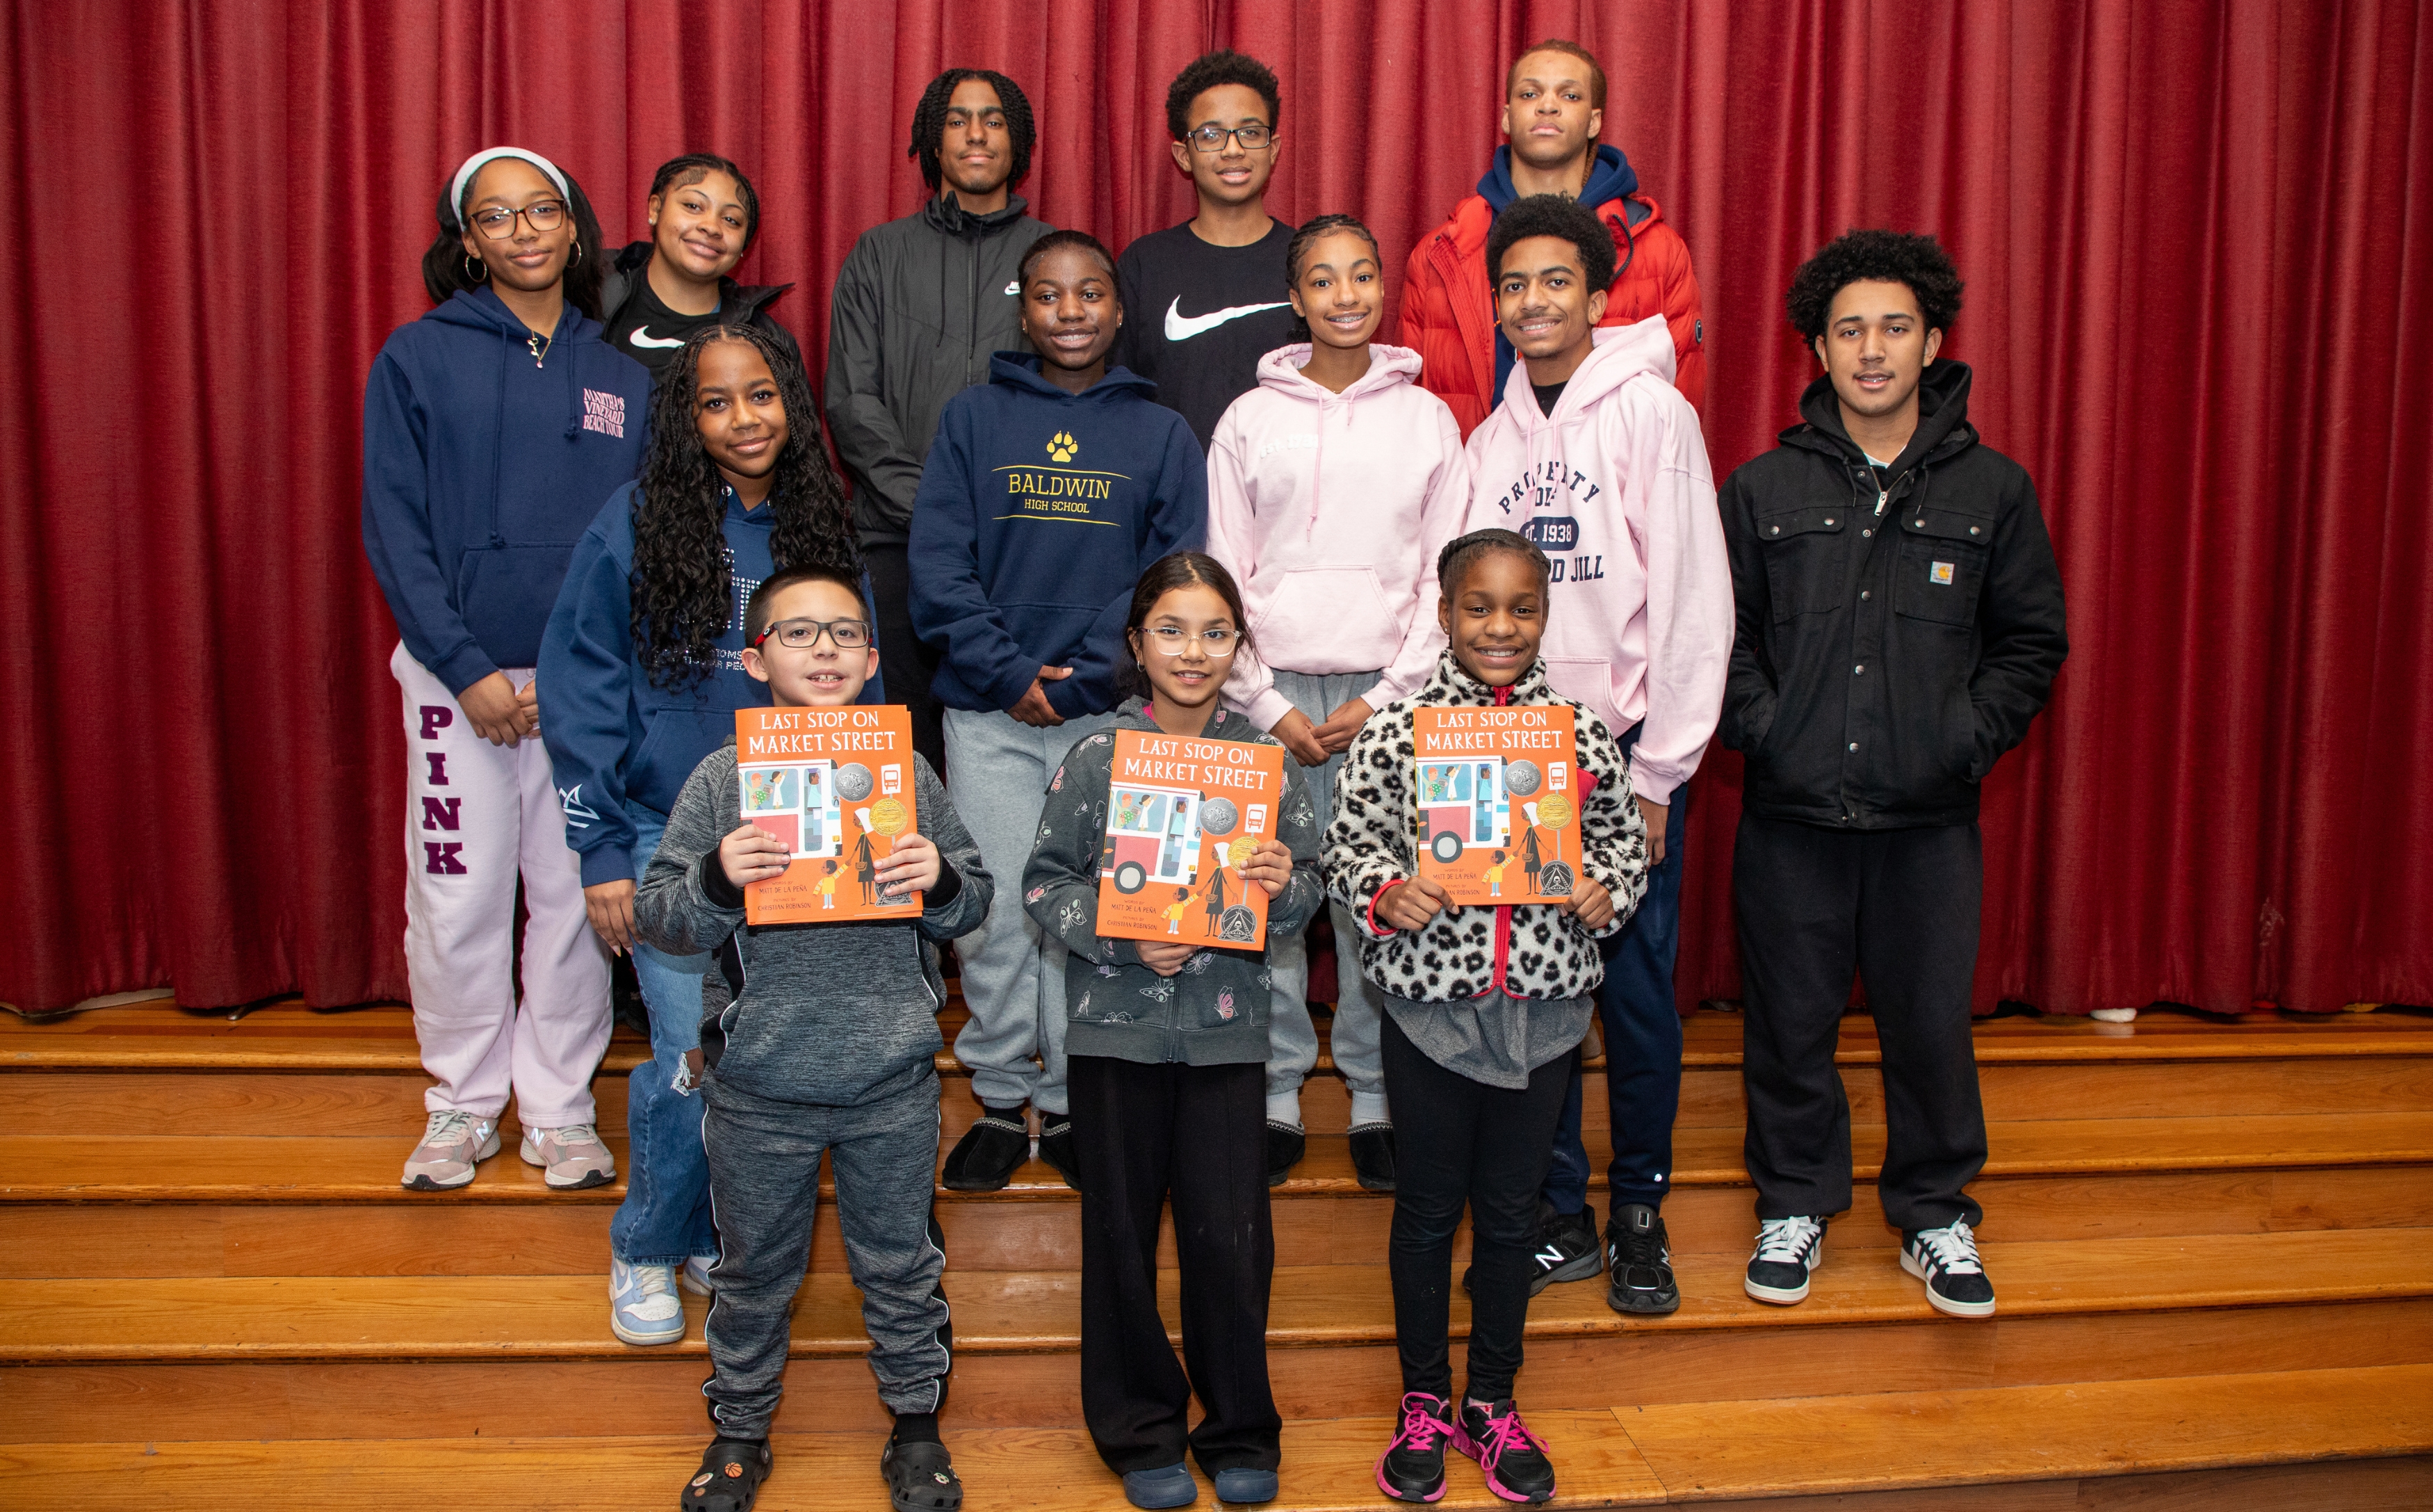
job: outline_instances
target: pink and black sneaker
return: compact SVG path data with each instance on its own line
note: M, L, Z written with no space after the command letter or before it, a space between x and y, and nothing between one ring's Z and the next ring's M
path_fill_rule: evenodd
M1375 1482L1387 1495L1399 1501L1434 1503L1445 1493L1444 1458L1447 1440L1455 1435L1451 1400L1422 1392L1407 1392L1403 1399L1397 1433L1376 1464Z
M1454 1448L1480 1464L1489 1490L1505 1501L1533 1504L1547 1502L1556 1492L1556 1478L1544 1443L1525 1427L1513 1401L1507 1398L1485 1404L1466 1400L1453 1432Z

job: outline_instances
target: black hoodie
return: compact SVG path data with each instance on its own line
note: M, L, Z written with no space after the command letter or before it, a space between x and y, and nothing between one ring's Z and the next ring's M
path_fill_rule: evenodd
M2032 481L2017 464L1982 444L1965 415L1971 374L1963 363L1932 364L1921 379L1919 425L1883 484L1844 428L1830 377L1818 377L1801 396L1802 423L1781 433L1778 447L1736 469L1718 495L1736 593L1737 629L1720 728L1723 743L1747 756L1743 806L1759 816L1856 830L1965 824L1977 817L1980 781L2028 729L2067 654L2063 586Z
M616 254L601 291L606 342L649 367L655 382L690 335L713 322L757 326L781 348L801 362L800 348L791 334L767 309L793 285L744 286L730 277L722 277L720 308L710 316L677 316L674 323L654 318L644 272L655 246L651 240L631 243Z

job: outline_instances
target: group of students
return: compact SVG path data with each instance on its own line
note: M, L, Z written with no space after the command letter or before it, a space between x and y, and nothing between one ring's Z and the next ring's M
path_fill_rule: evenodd
M527 1160L558 1190L614 1180L587 1086L608 1040L610 952L632 954L653 1046L630 1080L626 1195L611 1225L610 1328L637 1346L681 1338L683 1288L707 1293L712 1442L680 1497L686 1509L748 1509L760 1485L825 1153L890 1433L880 1469L902 1512L949 1512L963 1494L939 1430L952 1348L934 1189L995 1191L1035 1153L1082 1194L1082 1413L1135 1505L1189 1504L1193 1455L1228 1503L1275 1497L1282 1424L1268 1380L1271 1192L1303 1156L1310 926L1325 914L1340 959L1329 1042L1352 1096L1350 1152L1361 1186L1395 1194L1388 1258L1404 1391L1375 1479L1395 1499L1438 1499L1450 1446L1507 1501L1551 1498L1555 1467L1512 1401L1530 1297L1603 1272L1618 1312L1660 1316L1681 1305L1662 1222L1683 1040L1672 985L1689 781L1714 734L1748 756L1733 879L1745 985L1746 1150L1760 1222L1744 1289L1776 1304L1804 1299L1829 1218L1850 1206L1849 1117L1831 1053L1856 976L1882 1029L1889 1142L1880 1190L1932 1305L1963 1317L1994 1311L1965 1190L1986 1153L1967 1024L1982 875L1976 786L2038 711L2065 654L2061 585L2031 484L1966 421L1967 368L1937 357L1962 286L1931 237L1852 231L1799 269L1788 313L1823 366L1780 444L1714 489L1699 426L1704 335L1687 249L1602 133L1606 77L1584 48L1550 40L1511 65L1499 149L1476 194L1407 257L1401 346L1379 343L1386 252L1350 214L1286 227L1263 208L1282 141L1274 74L1234 51L1196 59L1167 94L1171 153L1199 195L1195 218L1112 254L1089 233L1044 226L1016 195L1038 134L1027 97L1000 73L951 69L922 95L909 146L933 194L916 212L865 233L837 279L823 414L776 298L730 276L759 228L757 196L734 162L688 154L653 179L646 239L611 254L579 186L536 152L477 152L444 185L423 274L435 308L390 336L366 392L364 540L397 622L408 768L407 958L429 1113L404 1184L459 1188L490 1155L512 1092ZM781 842L740 818L733 727L740 707L907 705L916 819L873 880L924 894L917 922L749 926L743 889L784 872ZM1283 746L1290 758L1276 826L1239 868L1268 898L1264 949L1101 938L1096 915L1115 731ZM1583 860L1562 903L1459 908L1418 869L1413 709L1557 704L1574 710ZM971 1015L954 1044L980 1108L942 1164L936 1055L948 941ZM1613 1144L1607 1224L1589 1206L1579 1047L1601 1022ZM1455 1395L1448 1348L1455 1235L1472 1222L1467 1381ZM1159 1218L1171 1200L1182 1268L1182 1363L1156 1307Z

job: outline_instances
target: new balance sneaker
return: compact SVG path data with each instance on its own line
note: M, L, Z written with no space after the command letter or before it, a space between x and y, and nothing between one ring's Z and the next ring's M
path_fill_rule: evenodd
M941 1184L953 1191L988 1192L1001 1190L1030 1154L1029 1135L1017 1106L1008 1110L989 1110L970 1127L944 1161L940 1179Z
M1900 1258L1903 1269L1925 1283L1929 1302L1940 1312L1962 1317L1991 1317L1996 1310L1995 1292L1984 1272L1973 1232L1966 1220L1956 1220L1946 1228L1906 1231Z
M1556 1476L1544 1443L1526 1428L1511 1398L1486 1403L1466 1400L1454 1428L1454 1448L1480 1464L1489 1490L1505 1501L1535 1504L1550 1500L1556 1491Z
M1282 1185L1288 1178L1291 1170L1304 1156L1306 1144L1304 1131L1299 1127L1275 1119L1266 1121L1265 1149L1268 1183L1270 1188Z
M679 1273L679 1282L683 1289L706 1298L714 1294L708 1272L717 1260L716 1254L689 1256Z
M1678 1311L1680 1299L1669 1255L1669 1244L1663 1221L1656 1207L1632 1202L1615 1208L1606 1229L1609 1278L1608 1303L1616 1312L1626 1315L1661 1316Z
M550 1130L526 1128L519 1150L526 1164L544 1168L546 1185L554 1190L581 1190L608 1183L615 1179L614 1159L590 1123Z
M404 1164L401 1185L409 1190L436 1191L463 1187L473 1179L478 1163L496 1155L501 1147L496 1118L481 1118L461 1110L444 1110L428 1114L425 1132Z
M1353 1126L1349 1132L1350 1152L1357 1183L1366 1191L1393 1192L1396 1185L1394 1126L1387 1122L1370 1122Z
M1455 1432L1452 1402L1446 1398L1421 1392L1409 1392L1402 1400L1397 1432L1375 1466L1375 1483L1388 1497L1406 1502L1434 1503L1445 1494L1444 1457L1446 1448Z
M1037 1151L1041 1160L1055 1169L1067 1186L1078 1192L1081 1185L1074 1137L1069 1117L1059 1114L1045 1114Z
M673 1266L632 1265L612 1258L610 1287L612 1304L611 1326L616 1337L630 1345L648 1346L677 1342L684 1336L685 1320Z
M1802 1300L1809 1295L1811 1273L1820 1266L1826 1220L1813 1215L1761 1220L1756 1247L1744 1275L1744 1290L1753 1300L1788 1306Z
M1585 1204L1580 1212L1571 1215L1558 1214L1549 1205L1541 1204L1530 1286L1533 1298L1552 1283L1591 1279L1601 1273L1604 1256L1592 1207Z

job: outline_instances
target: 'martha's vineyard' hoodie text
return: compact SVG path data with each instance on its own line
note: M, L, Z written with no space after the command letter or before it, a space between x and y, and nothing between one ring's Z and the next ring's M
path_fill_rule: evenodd
M635 478L643 449L651 380L643 366L602 342L602 327L568 304L538 363L527 329L486 285L462 292L391 334L371 368L365 399L363 533L366 553L410 654L455 695L500 669L536 667L543 631L577 542L612 492Z
M1531 383L1516 380L1467 445L1473 493L1464 532L1494 527L1516 530L1544 550L1552 568L1541 656L1554 690L1587 705L1619 737L1644 722L1628 761L1634 793L1662 804L1693 773L1717 724L1735 632L1734 594L1713 484L1697 414L1674 386L1675 343L1660 314L1630 326L1597 329L1593 348L1568 381L1550 416L1540 410Z
M944 651L932 690L943 705L970 710L1011 710L1046 666L1070 666L1072 676L1045 684L1048 705L1066 719L1108 711L1117 704L1114 671L1127 662L1122 632L1133 588L1146 567L1174 551L1199 548L1206 529L1206 475L1202 452L1182 416L1152 402L1153 384L1119 366L1080 395L1069 394L1041 376L1042 359L1029 353L997 352L991 360L991 382L967 389L947 402L924 468L910 528L910 610L915 633Z

